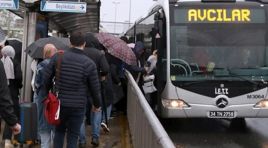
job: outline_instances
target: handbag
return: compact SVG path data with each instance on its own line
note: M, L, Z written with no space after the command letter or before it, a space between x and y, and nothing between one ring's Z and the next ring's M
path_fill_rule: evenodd
M56 74L54 84L54 91L50 91L47 97L45 98L44 103L44 111L45 117L48 123L52 125L59 125L60 123L60 100L58 98L58 94L59 92L56 86L56 83L59 79L60 73L60 69L63 53L64 52L59 52L59 59L57 61L56 70Z
M157 90L154 85L154 81L155 77L154 75L148 75L143 77L144 83L142 87L145 94L152 93L156 91L157 91Z

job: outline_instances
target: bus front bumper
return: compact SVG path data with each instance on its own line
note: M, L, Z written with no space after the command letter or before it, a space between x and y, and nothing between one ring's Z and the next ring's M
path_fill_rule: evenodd
M198 117L205 118L253 118L263 118L268 117L268 109L264 109L256 108L255 109L254 104L235 105L231 105L221 109L216 106L212 105L192 104L189 105L191 106L187 108L177 109L166 108L163 106L161 107L160 116L164 118L200 118ZM212 112L217 112L228 113L233 112L235 116L215 116L211 117L210 113Z

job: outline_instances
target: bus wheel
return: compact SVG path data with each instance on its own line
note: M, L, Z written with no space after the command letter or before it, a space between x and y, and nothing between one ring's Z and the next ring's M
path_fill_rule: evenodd
M235 118L231 120L230 127L232 129L239 129L237 130L241 129L245 129L246 127L246 123L245 118Z

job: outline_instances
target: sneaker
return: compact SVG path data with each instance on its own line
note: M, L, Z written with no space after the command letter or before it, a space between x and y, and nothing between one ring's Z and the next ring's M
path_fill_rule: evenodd
M99 139L97 138L92 138L91 144L96 147L100 146L99 145Z
M12 145L11 140L4 140L4 148L14 148L13 143Z
M101 124L102 130L103 128L104 132L109 133L110 131L110 130L107 125L103 122Z

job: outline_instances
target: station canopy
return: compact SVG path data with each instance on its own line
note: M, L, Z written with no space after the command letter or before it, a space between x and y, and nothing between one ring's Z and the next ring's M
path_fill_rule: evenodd
M41 17L45 18L50 21L49 22L49 30L57 30L58 32L65 33L69 33L73 31L78 30L82 32L98 32L99 28L100 10L100 0L82 0L79 2L86 2L87 4L87 9L86 13L76 13L56 12L48 12L40 11L40 3L38 2L33 5L29 9L24 2L20 2L20 5L19 10L13 11L12 12L22 17L24 16L24 13L26 9L30 10L31 11L37 11Z

